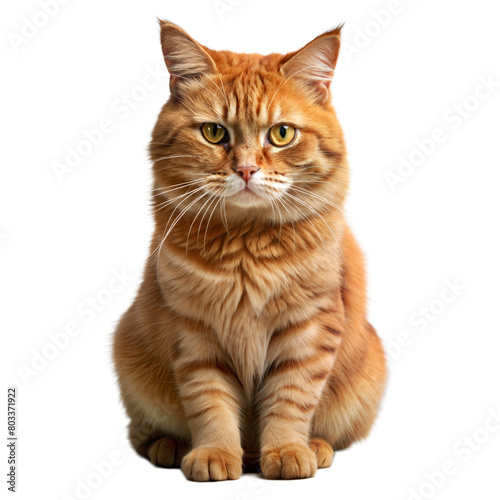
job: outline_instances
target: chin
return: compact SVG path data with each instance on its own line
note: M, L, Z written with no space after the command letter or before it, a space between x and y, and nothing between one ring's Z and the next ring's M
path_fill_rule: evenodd
M227 198L227 202L234 206L243 208L263 206L269 203L269 201L253 191L247 188L240 191L228 197Z

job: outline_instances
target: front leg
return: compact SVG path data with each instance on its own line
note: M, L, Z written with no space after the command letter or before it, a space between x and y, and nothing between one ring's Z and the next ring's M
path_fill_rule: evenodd
M182 460L181 469L189 480L199 481L237 479L242 474L242 455L241 440L239 427L240 389L237 379L213 354L213 346L205 336L198 338L194 346L192 337L189 348L176 362L176 375L180 395L191 434L193 448ZM204 353L203 357L198 353Z
M276 333L271 340L269 353L274 358L267 371L260 397L261 433L261 469L264 476L271 479L280 478L289 479L310 477L314 475L318 466L317 456L310 447L310 430L312 418L328 376L332 368L341 341L340 334L341 325L325 326L322 321L315 321L305 325L298 325Z

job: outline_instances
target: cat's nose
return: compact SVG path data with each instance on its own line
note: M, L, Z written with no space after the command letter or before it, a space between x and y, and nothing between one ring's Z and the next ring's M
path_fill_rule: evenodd
M248 183L252 175L259 170L259 168L255 166L251 165L243 165L245 166L241 166L233 168L234 171L240 174L243 179L246 183Z

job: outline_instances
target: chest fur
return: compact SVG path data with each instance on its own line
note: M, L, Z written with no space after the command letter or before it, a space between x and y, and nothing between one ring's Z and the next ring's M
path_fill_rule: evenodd
M287 255L280 259L257 259L254 255L243 252L231 262L206 264L193 259L187 259L184 254L167 249L163 256L160 269L162 289L167 303L180 315L198 320L209 326L230 359L239 378L248 392L259 382L267 366L267 347L272 334L276 329L308 319L325 304L338 279L337 267L331 258L327 259L325 255Z

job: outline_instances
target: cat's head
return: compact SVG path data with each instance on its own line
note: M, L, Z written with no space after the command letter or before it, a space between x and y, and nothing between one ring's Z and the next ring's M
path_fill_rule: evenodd
M349 181L343 136L330 100L330 84L340 48L340 27L324 33L296 52L264 56L211 50L199 44L174 23L160 21L162 50L170 76L170 98L159 115L150 146L150 155L154 164L156 205L160 208L178 206L178 212L211 213L213 217L258 218L280 222L299 219L341 207Z

